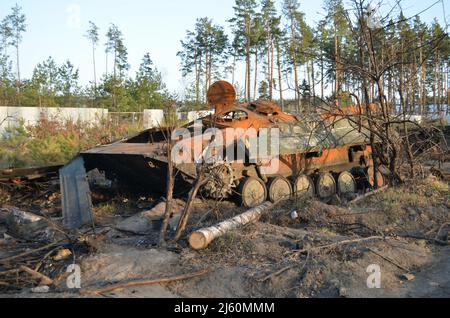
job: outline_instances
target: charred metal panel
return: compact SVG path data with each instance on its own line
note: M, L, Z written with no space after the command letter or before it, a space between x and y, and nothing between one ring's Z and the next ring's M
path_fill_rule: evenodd
M92 206L91 195L83 158L82 157L78 157L64 167L60 169L60 175L61 195L64 227L68 229L76 229L91 221L93 217L92 212Z
M24 180L35 180L41 178L48 178L57 177L58 171L62 166L51 166L47 167L32 168L16 169L8 169L0 170L0 181L4 181L6 182L17 179Z
M284 155L289 154L314 152L318 152L329 149L345 146L364 145L369 143L369 137L370 133L367 129L363 128L359 131L357 126L347 119L343 118L337 120L331 125L325 125L323 121L311 116L306 120L296 123L279 123L280 133L280 154Z

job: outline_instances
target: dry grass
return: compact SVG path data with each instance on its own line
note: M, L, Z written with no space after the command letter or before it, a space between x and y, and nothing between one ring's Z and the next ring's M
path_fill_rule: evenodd
M404 185L397 187L391 188L381 194L370 199L368 203L375 203L377 202L387 209L395 208L401 206L427 207L431 205L447 204L450 203L450 189L449 184L440 180L433 176L430 176L423 180L412 180Z

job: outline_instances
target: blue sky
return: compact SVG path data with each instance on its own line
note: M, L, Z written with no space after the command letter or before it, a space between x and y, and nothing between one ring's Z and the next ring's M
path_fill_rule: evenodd
M186 30L192 28L197 18L206 16L213 19L217 24L227 25L226 21L233 15L233 0L113 0L0 0L0 18L4 17L17 2L22 7L27 17L28 30L24 36L21 48L21 65L23 77L29 78L35 65L51 55L59 64L68 59L79 68L81 82L86 83L92 79L92 62L89 41L83 37L91 19L100 27L102 45L105 41L104 35L110 23L115 23L123 32L131 66L130 72L135 72L145 52L149 52L153 60L160 70L170 90L179 92L184 88L179 67L179 58L175 55L180 48L180 40L184 38ZM301 10L305 12L308 23L313 24L322 18L322 0L301 1ZM403 8L407 15L416 14L436 1L434 0L417 1L408 0L403 2ZM435 16L443 22L442 4L438 4L422 15L424 21L430 22ZM105 72L105 56L103 47L99 47L97 54L98 74ZM450 2L445 0L447 17L450 12ZM388 3L394 4L395 0L389 0Z

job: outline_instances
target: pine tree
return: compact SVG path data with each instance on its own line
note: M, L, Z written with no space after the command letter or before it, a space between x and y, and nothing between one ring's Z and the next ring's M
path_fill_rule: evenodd
M213 21L207 18L197 19L194 31L187 31L185 40L181 41L182 50L176 54L181 58L181 68L183 77L193 73L195 77L196 103L199 104L200 100L200 87L202 83L204 88L203 101L206 101L206 93L213 80L219 77L222 71L222 65L226 65L227 55L229 49L228 38L222 27L213 23Z
M261 11L262 21L265 34L265 44L264 52L267 56L266 65L266 79L268 86L268 99L271 100L273 99L274 73L274 64L275 60L274 56L275 50L275 43L277 39L280 35L279 27L281 18L277 16L277 11L273 0L261 0Z
M106 45L106 53L112 53L114 57L113 62L113 76L110 85L112 89L112 105L113 109L118 109L118 91L123 89L123 79L125 71L129 70L128 57L128 53L126 48L123 42L123 36L121 32L116 25L112 24L108 30L106 35L107 39ZM117 72L119 72L119 77L117 76Z
M17 93L17 101L19 106L21 105L20 96L21 79L20 66L20 45L22 41L23 36L22 35L26 30L26 17L22 12L22 8L16 4L11 10L13 11L6 17L6 21L10 31L11 35L9 38L10 40L9 44L15 48L16 52L16 61L17 81L16 85Z
M342 77L342 64L341 57L345 54L342 54L342 39L349 36L349 28L345 13L344 5L342 0L325 0L325 9L328 13L328 20L332 27L333 38L334 42L333 54L334 58L334 66L335 80L334 91L336 96L338 96L341 90L342 85L341 81Z
M286 33L289 34L288 49L287 47L288 54L287 54L294 73L294 86L296 106L296 111L300 112L301 103L301 99L299 95L299 81L300 51L301 44L300 23L303 18L304 14L299 10L300 5L298 0L284 0L283 5L283 13L287 22L286 29Z
M58 68L57 81L57 85L56 87L57 91L61 97L61 101L60 106L67 107L73 106L72 102L73 96L77 94L78 88L79 72L70 61L66 61L65 63Z
M96 63L95 53L99 40L99 28L91 21L89 21L89 28L85 36L91 43L92 47L92 53L93 71L94 79L93 77L94 83L94 98L96 98L97 84Z
M37 105L40 107L48 107L57 106L56 95L57 97L58 67L53 58L49 57L47 60L40 63L35 67L30 83L30 88L33 88L33 93L29 93L28 99L31 100L34 98L32 95L39 97L37 103L31 103L31 105Z
M247 101L251 101L251 55L253 31L252 28L252 22L255 16L257 5L256 0L235 0L235 5L233 8L236 15L228 21L232 24L232 29L235 39L234 43L238 44L237 51L240 57L245 57L246 70L245 73L245 96Z
M147 108L162 108L164 105L165 91L165 86L162 81L162 77L160 73L154 65L149 53L146 53L143 58L136 76L134 83L134 89L133 96L137 103L140 112Z

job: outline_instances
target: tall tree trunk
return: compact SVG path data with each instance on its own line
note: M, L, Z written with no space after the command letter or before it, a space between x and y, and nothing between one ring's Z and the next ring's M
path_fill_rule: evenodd
M115 48L114 53L114 59L113 76L113 108L116 112L117 110L117 105L116 94L116 90L117 82L116 84L117 68L117 51Z
M213 76L212 75L212 68L213 62L211 54L210 53L209 67L208 74L209 72L208 79L208 90L211 85Z
M94 81L94 98L93 105L95 108L95 105L97 97L97 81L96 68L95 51L95 46L93 42L92 55L93 59L93 63Z
M281 54L279 46L279 44L277 41L277 59L278 77L279 84L280 100L280 104L283 111L284 109L283 88L282 81L282 76L281 61L280 54Z
M205 83L205 94L206 94L208 90L208 86L209 70L209 57L208 46L205 51Z
M271 51L271 45L270 32L270 28L267 28L267 32L266 36L267 46L266 48L267 52L267 81L269 92L269 99L272 100L272 94L271 89L272 91L271 82L272 75L271 72L271 57L270 59Z
M447 91L446 89L447 95L447 114L450 114L450 63L447 63Z
M339 45L338 41L339 43L337 32L337 28L335 24L334 26L334 30L335 58L335 71L336 75L335 82L335 93L336 97L338 96L340 89L340 62Z
M173 130L169 128L167 131L167 146L168 150L167 160L168 158L167 167L166 194L166 202L165 213L163 221L160 232L159 245L164 245L166 238L166 234L170 218L172 217L173 189L174 191L174 166L172 158L172 142L171 138ZM172 118L172 114L170 112L167 117L170 122L170 118ZM175 127L171 125L173 128Z
M251 45L247 44L247 48L246 67L246 98L247 102L250 102L251 98L251 71L250 52L250 46Z
M421 67L420 94L420 113L421 117L424 114L426 97L425 74L426 61L423 60L423 41L421 37L420 43L419 58L419 62L421 63Z
M196 52L195 57L194 63L195 71L195 84L196 104L197 107L199 103L200 93L200 72L198 62L198 55Z
M291 21L291 51L293 63L294 73L294 82L295 80L294 87L295 91L296 109L297 113L301 112L300 111L300 109L301 97L299 96L299 92L298 75L296 49L295 37L294 22L292 18Z
M272 41L271 46L271 50L270 69L270 75L269 90L269 94L270 100L273 100L273 94L274 76L274 46Z
M235 81L235 73L236 67L237 53L235 52L233 56L232 74L232 84L234 87Z
M93 46L93 63L94 79L94 87L96 91L97 85L97 76L96 67L95 50L95 46Z
M433 90L433 100L434 106L433 104L434 111L436 111L437 103L437 90L438 72L437 62L438 60L438 50L436 50L436 57L435 62L436 64L434 68L434 73Z
M255 45L255 65L254 82L254 86L253 90L254 94L254 98L252 99L256 100L257 98L257 84L258 78L258 47L259 46Z
M315 85L315 75L314 62L312 59L311 63L312 85L311 87L312 91L312 96L314 96L314 98L316 94Z
M21 106L21 101L20 90L21 84L20 67L20 63L19 50L19 46L17 43L16 47L16 51L17 73L17 81L16 85L17 93L17 98L18 106ZM18 39L17 40L18 42Z
M324 97L324 58L323 56L324 52L321 52L321 67L320 65L321 73L321 98L323 101Z
M438 58L437 62L438 72L438 105L439 115L442 116L442 112L443 108L441 96L442 96L442 67L440 55L438 50Z
M299 86L298 82L299 80L298 71L298 67L296 62L294 62L294 75L295 85L295 89L296 95L295 93L296 103L296 107L297 113L300 113L301 107L301 96L299 90Z
M250 21L247 20L247 24L246 29L247 29L246 44L246 90L246 96L247 102L250 102L251 98L251 67L250 54L251 44L250 33L251 29L250 25Z

